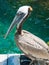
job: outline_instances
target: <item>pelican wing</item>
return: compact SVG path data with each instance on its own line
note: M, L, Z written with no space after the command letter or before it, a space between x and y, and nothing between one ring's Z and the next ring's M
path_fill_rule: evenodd
M32 34L30 32L23 30L24 33L25 33L26 37L29 37L27 38L28 39L28 42L30 41L31 42L32 41L32 43L29 44L33 44L34 43L36 48L36 47L39 49L42 47L43 48L49 52L49 46L41 39L40 38ZM40 48L39 46L41 46ZM38 46L38 45L40 45ZM30 40L29 39L30 39ZM26 40L27 41L27 40ZM34 41L34 42L33 42Z
M31 59L34 57L40 59L48 59L49 60L48 45L47 47L47 44L45 42L36 36L24 30L22 30L23 35L19 35L17 39L17 43L20 49Z

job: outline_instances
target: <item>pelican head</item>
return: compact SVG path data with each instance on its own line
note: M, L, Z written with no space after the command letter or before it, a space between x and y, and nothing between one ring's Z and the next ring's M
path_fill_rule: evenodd
M28 17L28 16L31 12L32 11L32 7L30 6L23 6L19 8L16 14L16 15L13 20L5 36L5 38L6 38L15 25L18 24L17 27L17 31L20 35L21 33L22 22Z

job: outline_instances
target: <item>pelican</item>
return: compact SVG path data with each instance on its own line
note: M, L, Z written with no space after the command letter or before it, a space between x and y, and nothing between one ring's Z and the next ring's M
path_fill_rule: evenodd
M18 10L15 17L14 18L6 34L5 35L5 39L7 37L10 32L14 27L17 23L17 30L15 34L15 40L18 46L23 52L24 54L32 60L34 59L37 60L35 59L44 60L46 61L49 60L49 47L43 40L31 33L25 30L22 30L22 26L24 22L28 17L31 13L33 9L32 8L31 6L21 6ZM30 23L31 23L31 22L30 21Z

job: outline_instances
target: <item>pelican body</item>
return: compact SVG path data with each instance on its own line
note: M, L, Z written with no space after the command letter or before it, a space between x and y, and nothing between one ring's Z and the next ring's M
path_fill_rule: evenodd
M15 40L18 46L24 53L24 54L32 60L34 59L45 60L45 61L49 60L49 47L43 40L31 33L25 30L22 30L22 26L24 21L30 14L32 10L32 7L30 6L23 6L19 8L16 15L13 20L5 36L5 39L15 25L17 24L17 32L15 34ZM31 22L30 21L30 23L31 23Z

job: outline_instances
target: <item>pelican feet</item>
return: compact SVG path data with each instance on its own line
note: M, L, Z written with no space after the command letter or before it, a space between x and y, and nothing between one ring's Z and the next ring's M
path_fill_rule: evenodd
M34 60L30 62L29 65L49 65L43 61Z
M32 60L34 61L31 61L29 65L38 65L38 61L36 60Z

